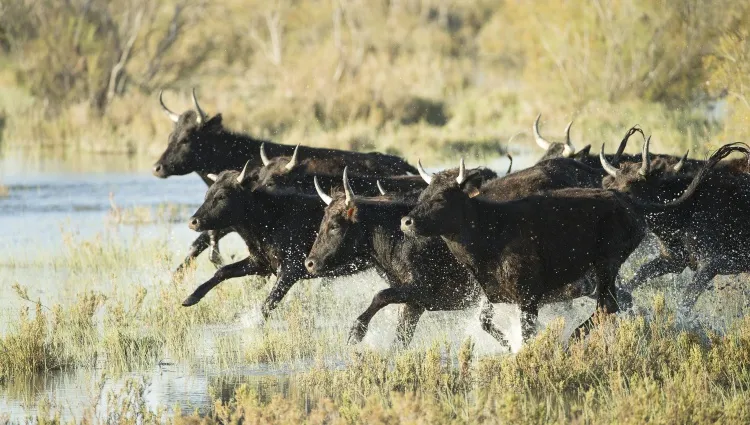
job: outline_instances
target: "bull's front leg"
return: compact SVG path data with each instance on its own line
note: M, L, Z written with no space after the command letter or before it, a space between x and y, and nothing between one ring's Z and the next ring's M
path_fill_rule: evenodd
M387 288L377 293L373 298L370 305L356 320L350 331L348 341L349 344L355 344L360 342L366 334L371 320L378 311L390 304L402 304L404 303L417 304L425 288L416 288L412 286L404 286L398 287Z
M215 273L209 280L202 284L187 298L183 301L182 305L186 307L191 306L197 303L211 290L220 283L228 279L245 276L253 274L259 274L263 273L263 268L258 265L251 256L247 258L220 268Z
M223 229L215 230L208 231L210 243L209 244L209 260L218 268L223 267L223 260L220 253L218 244L221 239L228 234L232 232L232 228Z
M178 280L182 275L187 267L189 267L198 256L207 249L210 248L209 258L213 264L220 268L223 264L218 247L218 241L232 231L231 227L226 229L222 229L203 232L191 243L187 255L183 261L174 272L173 279Z
M275 285L266 299L261 309L261 312L264 319L267 319L270 314L278 305L294 284L306 275L306 273L298 267L284 267L283 264L277 274L277 279ZM297 263L302 264L302 262Z
M173 279L177 280L181 278L186 268L190 266L197 256L210 246L211 241L208 232L202 232L190 245L187 256L185 258L175 271L173 275Z

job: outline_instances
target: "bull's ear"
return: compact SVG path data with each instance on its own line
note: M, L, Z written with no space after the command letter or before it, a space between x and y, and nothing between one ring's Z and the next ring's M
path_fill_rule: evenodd
M472 170L467 170L466 175L463 181L459 186L465 193L470 194L474 190L478 190L478 188L482 186L483 182L481 173L477 168Z
M356 211L354 207L349 207L347 210L347 218L351 219L354 215Z
M574 158L579 160L586 157L590 155L591 144L590 146L590 144L585 146L585 147L578 151L574 154Z
M217 131L223 128L222 125L222 115L219 113L207 120L204 125L204 128L209 129L207 130Z

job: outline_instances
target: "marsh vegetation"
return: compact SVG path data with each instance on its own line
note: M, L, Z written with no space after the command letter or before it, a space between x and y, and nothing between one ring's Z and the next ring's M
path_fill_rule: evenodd
M543 308L539 335L522 347L518 308L498 304L495 321L510 336L511 353L479 329L476 310L426 313L409 348L392 349L399 307L389 306L376 316L362 345L346 344L351 322L386 284L373 272L340 279L316 279L299 282L266 321L260 309L274 282L254 276L226 281L193 308L180 306L185 297L215 271L203 257L176 280L172 274L194 236L185 223L201 202L206 186L194 175L158 181L147 173L165 146L171 126L157 102L161 88L170 107L179 112L191 107L190 88L196 87L208 114L222 113L227 127L283 143L391 153L438 166L464 154L472 164L488 164L500 172L499 155L509 148L520 168L541 156L529 134L534 117L542 112L544 133L560 140L565 123L574 118L573 137L577 146L605 143L611 152L625 129L637 123L652 134L654 151L700 157L727 140L747 140L750 6L744 2L687 0L655 4L635 0L592 2L432 1L195 1L13 0L0 4L0 310L0 423L236 423L321 424L386 423L750 423L750 286L746 275L717 277L696 305L696 318L681 317L675 310L691 272L657 278L635 291L635 308L615 316L600 315L587 338L569 340L572 330L594 310L594 303L584 298ZM626 263L620 274L626 279L657 250L649 239ZM226 260L241 259L248 251L237 238L221 247Z

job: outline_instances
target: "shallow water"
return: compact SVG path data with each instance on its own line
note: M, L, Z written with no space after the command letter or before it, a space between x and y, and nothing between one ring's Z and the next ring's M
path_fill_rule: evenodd
M106 272L89 272L85 278L106 294L108 289L136 283L148 288L166 279L185 253L189 242L197 235L184 225L186 217L202 202L205 186L197 176L191 175L160 180L150 174L148 160L114 156L62 158L29 157L6 153L0 160L0 183L8 188L8 196L0 200L0 334L4 333L28 302L20 300L11 286L18 281L28 289L29 297L46 305L72 302L80 292L91 289L77 284L80 271L40 265L39 259L63 251L70 240L79 241L107 234L115 244L162 243L169 249L171 263L148 267L130 266L116 275ZM40 375L28 382L13 382L0 389L0 420L5 414L15 421L33 413L40 400L47 398L63 408L68 419L78 418L87 410L103 411L107 391L122 386L128 378L144 381L150 408L180 406L184 411L207 410L218 395L226 399L237 385L247 382L260 394L270 395L289 391L291 373L309 368L311 364L236 364L220 367L209 361L188 365L178 364L165 356L149 368L115 377L107 376L101 367L62 371ZM326 283L316 280L299 283L290 294L310 288L331 296L341 307L331 311L309 313L328 315L317 322L340 333L343 342L351 322L369 303L372 296L386 285L376 274L370 272ZM478 355L504 352L503 348L480 328L476 308L460 312L427 312L417 328L414 345L427 344L445 337L456 347L468 336L474 339ZM199 358L214 357L220 337L228 336L248 345L258 338L262 321L258 306L239 314L231 326L209 326L195 330ZM165 204L175 205L179 213L168 223L112 226L111 194L118 208L145 207L154 210ZM566 317L566 332L570 332L594 310L594 301L586 298L544 307L540 313L540 321L543 326L556 317ZM386 350L394 339L398 307L390 306L377 314L361 347ZM496 323L506 331L514 351L520 347L519 309L514 306L496 305ZM238 237L231 236L221 243L223 255L239 254L244 249ZM213 272L204 257L195 279L197 284ZM514 169L532 164L536 157L516 154ZM505 158L489 162L490 168L502 173L508 167ZM269 325L283 329L286 323L272 315ZM338 367L338 360L331 359L329 367ZM224 285L237 285L236 279ZM210 294L204 302L211 302Z

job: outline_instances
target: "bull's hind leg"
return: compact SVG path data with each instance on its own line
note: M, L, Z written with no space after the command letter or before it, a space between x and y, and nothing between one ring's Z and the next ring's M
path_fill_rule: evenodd
M532 300L521 305L521 321L522 339L523 343L526 343L535 335L538 317L538 310L539 308L537 300Z
M395 343L398 348L406 348L411 342L417 325L425 309L419 305L409 304L405 304L400 311L396 334L396 339Z
M616 299L617 289L615 283L620 264L605 263L595 266L595 271L597 278L597 309L601 309L607 313L615 313L620 310ZM594 320L596 312L595 312L575 330L574 335L578 337L582 337L589 333L594 324Z
M489 334L505 347L510 348L510 346L503 333L495 324L493 320L494 316L494 309L492 303L485 297L482 301L479 318L482 329Z
M247 258L223 267L217 270L213 277L198 287L182 304L184 306L191 306L197 303L211 290L220 283L228 279L259 273L260 271L251 258Z
M412 286L404 286L402 287L393 287L382 290L375 295L372 300L370 305L356 320L350 331L348 341L349 344L357 344L363 339L367 332L371 320L378 311L390 304L415 303L415 305L425 288L416 288Z
M692 309L701 293L707 289L710 285L711 280L717 275L721 267L721 260L712 260L708 262L701 263L695 273L690 283L685 290L685 298L678 308L681 310L680 312L683 317L687 317L688 314Z
M668 274L673 273L680 273L688 266L684 261L680 259L660 256L647 262L638 269L633 277L628 282L623 285L625 289L632 290L638 287L648 280Z

